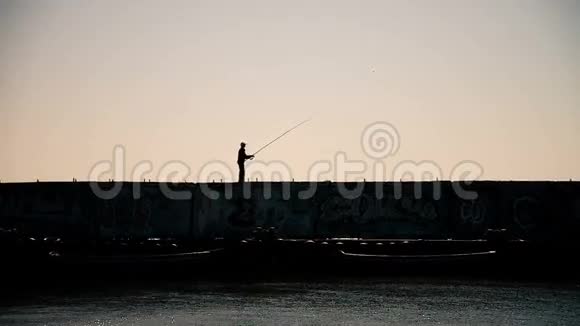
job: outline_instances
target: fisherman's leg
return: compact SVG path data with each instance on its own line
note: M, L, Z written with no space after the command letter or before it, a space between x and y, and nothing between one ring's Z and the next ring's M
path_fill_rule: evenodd
M245 172L244 165L242 164L238 164L239 168L239 178L238 182L240 183L244 182L245 176Z

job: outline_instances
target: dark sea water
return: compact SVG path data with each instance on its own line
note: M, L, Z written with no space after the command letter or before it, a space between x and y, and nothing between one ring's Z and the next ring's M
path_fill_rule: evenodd
M339 280L313 281L227 282L203 281L106 283L37 290L14 291L5 294L0 305L0 325L386 325L580 325L580 284L517 283L475 280L399 279Z

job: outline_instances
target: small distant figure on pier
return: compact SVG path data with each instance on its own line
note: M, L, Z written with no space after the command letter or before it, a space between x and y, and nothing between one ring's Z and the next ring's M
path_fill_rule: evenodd
M237 162L239 169L239 183L243 183L245 179L245 168L244 164L247 159L253 159L255 155L247 155L245 151L245 146L247 145L243 142L241 142L239 152L238 150L238 155Z

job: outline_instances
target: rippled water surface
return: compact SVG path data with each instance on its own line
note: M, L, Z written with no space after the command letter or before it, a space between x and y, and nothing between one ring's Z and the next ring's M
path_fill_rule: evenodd
M316 282L275 282L227 283L194 281L111 284L71 287L67 289L18 292L2 298L0 309L0 325L273 325L350 325L357 324L372 325L395 324L448 325L485 324L520 325L541 324L580 325L580 286L573 284L562 285L507 283L495 282L392 279L388 280L339 280Z

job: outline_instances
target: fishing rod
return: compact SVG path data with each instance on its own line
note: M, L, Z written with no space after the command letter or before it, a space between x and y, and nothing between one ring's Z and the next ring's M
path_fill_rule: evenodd
M276 141L281 138L288 133L297 128L303 124L311 120L312 119L308 119L301 122L295 126L290 129L286 131L276 138L260 148L253 154L251 155L256 155L256 154L264 149Z

